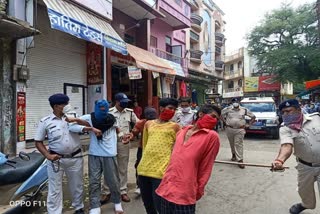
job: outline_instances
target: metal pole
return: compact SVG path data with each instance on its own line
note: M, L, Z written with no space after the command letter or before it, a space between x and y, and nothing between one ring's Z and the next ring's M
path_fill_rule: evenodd
M234 165L242 165L246 166L259 167L268 168L272 168L272 167L271 163L270 165L263 164L247 163L235 162L227 161L215 160L215 163L227 164ZM289 169L289 167L284 166L283 168L285 169Z

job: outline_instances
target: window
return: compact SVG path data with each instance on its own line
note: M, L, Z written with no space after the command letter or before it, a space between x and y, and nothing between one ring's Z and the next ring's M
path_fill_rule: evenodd
M228 88L230 89L234 88L234 82L233 81L229 81L228 84Z
M243 83L241 78L240 80L239 78L238 83L238 87L242 87L242 83Z
M153 36L151 36L150 41L150 46L153 47L157 48L157 38Z
M175 0L175 3L179 5L181 8L182 4L182 0Z
M125 42L130 44L135 45L135 41L134 37L128 34L125 34L124 36L124 40Z
M166 36L165 43L166 41L166 52L171 53L172 53L171 38L172 37Z
M234 70L234 65L232 63L230 66L230 71L233 72Z
M238 69L242 69L242 61L239 61L238 64Z

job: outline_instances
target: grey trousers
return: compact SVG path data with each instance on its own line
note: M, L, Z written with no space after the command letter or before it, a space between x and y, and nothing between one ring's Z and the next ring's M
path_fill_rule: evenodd
M47 210L49 214L61 214L63 207L63 193L62 184L63 174L65 173L67 177L69 190L71 194L72 198L72 205L76 210L80 209L84 207L83 200L83 157L79 158L64 158L60 159L58 165L58 161L54 162L54 169L52 165L52 161L47 161L48 183ZM56 172L53 170L58 170L60 171Z
M230 127L227 127L226 130L226 134L228 138L232 154L235 154L238 161L239 160L243 160L243 141L245 134L245 129L234 129Z
M121 142L117 142L117 157L118 169L120 181L120 188L121 194L126 194L127 192L128 171L129 156L130 150L130 143L126 144L124 144ZM109 194L111 193L106 183L104 183L103 188L103 194Z
M315 194L314 183L317 182L318 186L318 190L320 193L320 167L311 167L298 162L298 164L296 168L298 172L298 192L301 198L303 206L309 209L314 209L316 206L316 198Z
M89 175L89 187L90 209L97 208L101 206L100 202L101 186L101 177L103 171L104 182L109 186L111 193L111 202L116 203L121 203L120 186L119 181L118 168L117 164L116 157L104 157L89 155L88 161Z

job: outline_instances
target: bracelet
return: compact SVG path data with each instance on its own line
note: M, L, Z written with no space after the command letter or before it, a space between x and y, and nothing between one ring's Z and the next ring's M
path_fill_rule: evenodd
M284 163L285 162L279 159L275 159L275 161L277 161L281 163L283 166Z

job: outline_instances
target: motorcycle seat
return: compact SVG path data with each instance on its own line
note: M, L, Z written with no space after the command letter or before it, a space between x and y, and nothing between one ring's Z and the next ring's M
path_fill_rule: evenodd
M31 157L29 161L23 160L21 158L17 157L11 160L11 161L15 161L17 163L11 163L12 166L6 164L0 165L0 186L5 185L12 184L21 183L29 178L39 167L43 162L45 158L42 154L34 152L33 153L29 153L27 154Z

